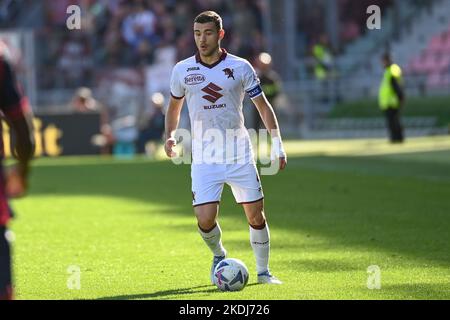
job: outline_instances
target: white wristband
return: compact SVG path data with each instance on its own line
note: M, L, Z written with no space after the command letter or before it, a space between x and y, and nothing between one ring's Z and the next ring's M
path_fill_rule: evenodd
M283 147L283 144L280 137L274 137L272 138L271 155L271 160L274 161L279 158L285 158L286 156L286 154Z

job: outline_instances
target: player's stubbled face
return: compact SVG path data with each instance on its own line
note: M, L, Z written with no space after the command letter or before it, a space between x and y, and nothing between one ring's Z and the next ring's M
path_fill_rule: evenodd
M194 23L194 36L196 45L200 54L206 57L211 56L217 49L219 45L219 32L213 22L209 22L207 23Z

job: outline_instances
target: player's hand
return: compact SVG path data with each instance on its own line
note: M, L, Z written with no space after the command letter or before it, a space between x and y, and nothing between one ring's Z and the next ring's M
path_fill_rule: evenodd
M177 144L176 139L172 137L166 140L164 148L165 148L166 155L170 158L174 157L177 155L176 152L173 151L173 149L176 145Z
M287 165L287 156L285 155L284 157L280 157L279 160L279 168L280 170L284 170Z
M285 155L273 160L272 161L272 165L276 165L276 163L274 162L278 161L278 169L280 170L284 170L287 165L287 156Z
M284 170L287 164L287 156L285 151L284 150L282 142L280 138L278 137L274 137L272 138L271 157L272 163L273 163L278 160L279 166L279 170Z
M5 169L5 181L6 179L5 188L6 196L9 198L18 198L22 197L26 194L27 188L27 183L26 178L23 172L18 165L14 165Z

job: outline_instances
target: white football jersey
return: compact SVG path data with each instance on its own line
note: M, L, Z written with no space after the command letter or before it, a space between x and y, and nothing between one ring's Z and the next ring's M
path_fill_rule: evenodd
M228 53L223 49L222 55L216 63L209 65L202 62L198 54L176 64L172 72L170 85L172 97L180 99L186 97L191 124L192 144L192 155L194 163L254 163L252 148L248 132L244 125L243 106L244 93L249 93L250 98L255 98L262 94L259 78L251 65L247 60Z

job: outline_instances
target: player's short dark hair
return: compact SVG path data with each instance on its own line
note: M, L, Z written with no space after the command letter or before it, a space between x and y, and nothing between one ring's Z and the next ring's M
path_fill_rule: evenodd
M194 23L206 23L213 22L215 25L218 31L222 29L223 28L222 19L219 14L213 11L205 11L201 13L195 18Z

